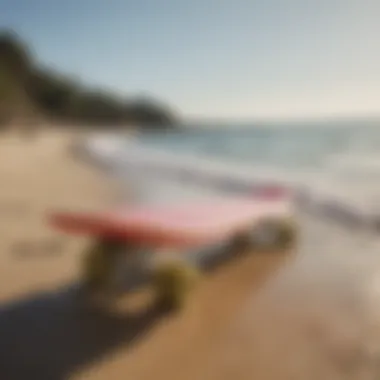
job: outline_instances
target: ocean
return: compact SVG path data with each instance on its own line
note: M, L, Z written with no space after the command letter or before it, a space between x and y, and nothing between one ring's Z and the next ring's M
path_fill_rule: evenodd
M380 161L380 122L345 127L338 124L327 125L323 124L306 126L285 126L281 124L262 127L248 126L244 127L218 128L187 130L176 132L145 134L140 138L143 143L179 153L193 153L235 162L263 166L272 166L273 168L297 171L312 170L316 169L326 171L336 167L337 162L342 163L342 157L350 157L349 164L367 162L367 166Z
M269 172L282 178L289 177L334 197L344 198L369 211L380 210L380 122L352 122L300 124L274 124L263 126L253 125L205 128L190 128L180 131L161 133L144 134L138 139L142 145L181 155L192 155L239 166L250 167L252 172Z
M348 122L332 123L249 125L214 126L210 129L196 126L163 132L138 133L130 138L112 134L97 136L88 142L87 149L98 162L108 165L110 171L120 179L125 179L126 189L131 189L131 182L136 185L136 193L145 201L153 201L187 199L207 195L213 197L223 190L251 191L256 186L275 183L291 187L301 194L307 194L312 204L333 217L348 213L365 224L377 225L380 215L380 124L376 122Z

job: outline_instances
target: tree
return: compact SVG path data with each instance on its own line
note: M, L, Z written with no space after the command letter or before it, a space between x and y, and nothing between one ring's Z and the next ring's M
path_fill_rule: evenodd
M14 32L0 32L0 119L8 119L9 115L22 112L27 113L21 110L33 109L46 117L61 120L70 120L78 124L119 125L132 123L148 125L156 128L173 123L174 116L168 109L149 99L140 99L134 102L128 102L118 95L99 89L95 89L84 86L71 78L60 73L36 64L29 50Z
M14 81L25 83L32 67L32 63L30 53L26 46L14 32L4 31L0 33L0 60L3 67L6 67L7 75L12 76Z

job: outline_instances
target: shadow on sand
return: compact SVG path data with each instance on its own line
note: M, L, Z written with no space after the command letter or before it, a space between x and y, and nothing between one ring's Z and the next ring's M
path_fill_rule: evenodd
M132 346L146 335L165 314L165 312L153 307L137 315L114 315L92 310L83 306L78 300L78 286L74 285L53 292L38 294L0 307L0 379L9 380L37 379L50 380L60 380L67 379L73 372L97 360L122 346ZM229 261L234 255L223 252L222 254L208 255L199 263L208 272Z
M75 286L50 293L40 294L28 299L22 299L0 308L0 378L8 380L35 379L53 380L66 379L74 370L95 360L122 345L131 345L143 337L158 319L163 316L163 312L157 309L152 308L137 316L113 315L83 307L77 302L77 290Z

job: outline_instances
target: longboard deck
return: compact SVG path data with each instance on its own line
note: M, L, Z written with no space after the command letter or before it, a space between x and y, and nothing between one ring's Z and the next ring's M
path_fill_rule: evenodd
M130 206L109 212L96 213L76 212L53 212L50 216L50 222L52 226L70 234L82 234L104 236L121 238L131 242L156 246L168 246L193 247L222 240L239 231L247 229L264 218L284 216L289 213L289 205L281 201L261 201L239 198L235 199L203 203L195 203L175 205L145 206Z

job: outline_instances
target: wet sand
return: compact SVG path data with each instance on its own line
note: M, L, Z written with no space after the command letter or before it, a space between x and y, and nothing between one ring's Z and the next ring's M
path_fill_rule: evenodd
M295 252L248 253L212 271L203 279L194 293L187 308L176 316L162 315L152 308L135 315L122 314L104 315L84 309L76 300L77 265L81 248L87 242L64 237L49 230L41 219L48 207L101 207L113 201L116 189L95 171L68 158L65 151L69 136L50 134L31 144L22 143L12 136L0 142L0 177L2 184L0 196L1 249L0 326L0 378L9 380L30 379L200 379L378 379L379 297L377 292L380 288L377 276L380 268L379 245L376 238L360 231L351 231L301 215L302 236L299 249Z
M356 231L350 234L345 230L304 217L303 239L300 250L289 265L283 268L274 276L257 292L252 294L245 304L235 321L217 341L209 357L208 370L199 375L199 379L228 379L232 378L247 379L258 378L277 379L378 379L380 375L380 299L379 286L380 260L378 256L380 245L376 238L366 233Z
M125 347L100 366L82 373L81 379L89 378L102 379L104 369L115 377L122 372L133 378L142 379L164 378L197 379L337 379L378 379L380 374L379 285L378 275L380 266L378 255L380 245L375 237L360 231L354 232L300 215L303 224L300 249L291 253L256 253L242 257L220 268L208 277L194 296L192 305L180 316L162 321L133 348Z

